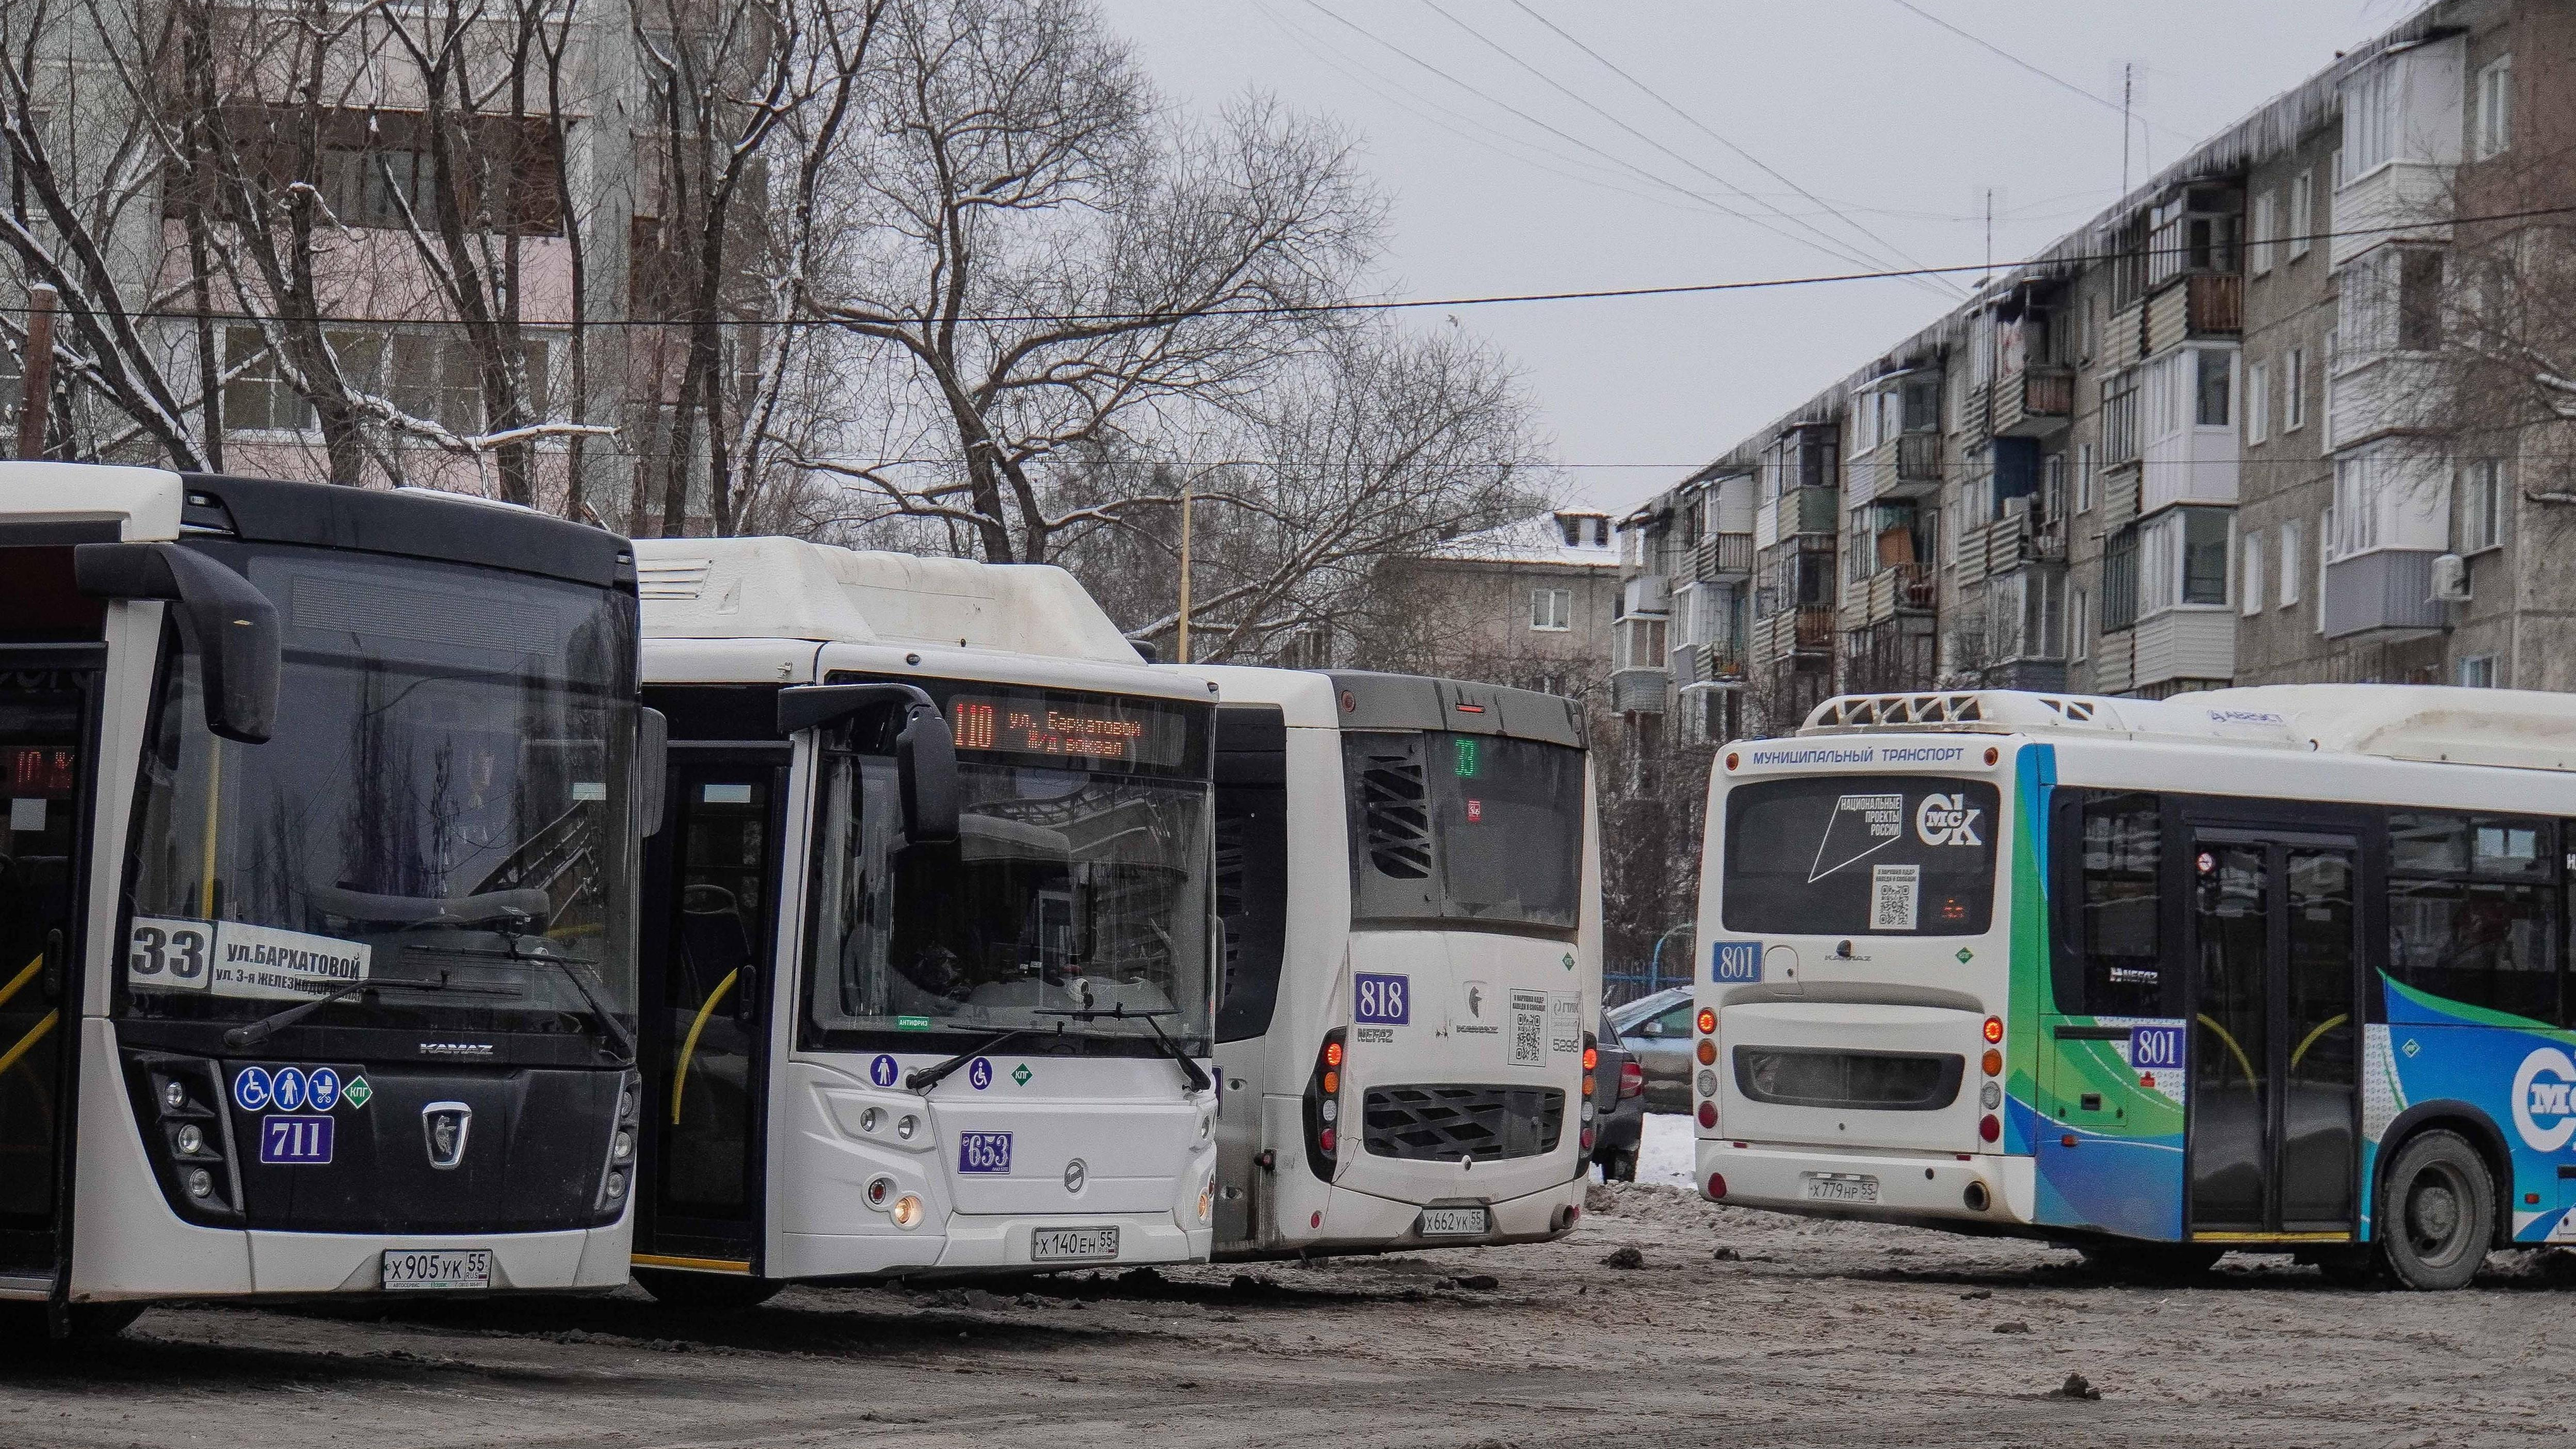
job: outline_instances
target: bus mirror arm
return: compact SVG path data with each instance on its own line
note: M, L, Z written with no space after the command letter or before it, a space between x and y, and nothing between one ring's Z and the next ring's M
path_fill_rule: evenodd
M958 837L960 797L953 735L935 700L915 685L888 682L850 685L791 686L780 691L777 704L779 733L787 737L877 706L902 705L906 713L896 739L896 764L908 840L914 844L954 842Z
M183 642L201 665L207 729L221 737L252 745L268 742L273 730L281 666L281 639L275 606L240 574L201 553L168 542L82 543L74 548L75 580L81 594L114 599L174 601Z
M662 832L666 810L668 763L668 719L661 711L647 707L639 710L636 754L639 782L637 795L636 832L639 838L648 838Z

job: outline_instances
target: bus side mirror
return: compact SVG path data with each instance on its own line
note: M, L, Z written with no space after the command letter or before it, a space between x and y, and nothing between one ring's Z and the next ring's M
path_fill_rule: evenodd
M267 743L273 732L281 667L281 639L275 606L240 574L202 554L167 542L78 544L73 553L78 591L97 598L174 600L183 644L200 662L207 728L217 736L249 744Z
M638 785L636 796L636 835L646 839L662 832L667 807L668 745L668 718L660 711L647 707L639 709L636 754Z
M950 843L959 836L960 790L952 730L944 717L935 707L916 703L907 710L906 723L895 739L898 780L908 840L917 843Z

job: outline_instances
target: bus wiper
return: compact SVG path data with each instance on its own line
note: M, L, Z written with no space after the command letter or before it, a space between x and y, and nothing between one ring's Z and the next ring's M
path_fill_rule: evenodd
M343 984L320 996L289 1007L254 1022L228 1030L223 1037L224 1046L230 1051L243 1052L256 1048L280 1030L291 1025L324 1006L334 1003L372 985L384 984L363 977Z
M964 1052L929 1067L914 1070L905 1077L904 1086L909 1090L926 1095L929 1089L977 1057L983 1055L1005 1043L1038 1032L1038 1027L1019 1027L1003 1031Z
M1180 1014L1173 1007L1127 1011L1121 1003L1112 1008L1042 1009L1034 1014L1067 1017L1086 1021L1103 1018L1115 1020L1141 1019L1146 1022L1163 1051L1181 1067L1192 1092L1205 1092L1214 1085L1203 1069L1163 1032L1156 1018Z
M568 959L540 949L525 953L512 952L520 959L545 962L558 967L573 984L588 1006L588 1013L623 1059L611 1064L631 1068L639 1055L636 1042L592 988L576 965Z
M376 977L347 982L312 1000L301 1002L261 1019L227 1031L223 1038L224 1047L235 1052L248 1051L262 1044L277 1032L319 1009L367 988L391 986L407 989L434 990L450 989L450 983L443 979L438 980Z

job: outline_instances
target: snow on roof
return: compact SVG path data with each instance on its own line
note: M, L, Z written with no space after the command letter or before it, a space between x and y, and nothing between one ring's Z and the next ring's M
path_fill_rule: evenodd
M797 639L859 643L898 642L1002 651L1135 665L1140 655L1070 573L1049 565L1009 565L832 547L793 538L635 539L644 636L651 638Z
M1592 510L1556 510L1451 539L1427 551L1427 558L1463 562L1618 568L1619 550L1615 535L1607 528L1609 514ZM1573 525L1578 544L1566 543L1567 525Z

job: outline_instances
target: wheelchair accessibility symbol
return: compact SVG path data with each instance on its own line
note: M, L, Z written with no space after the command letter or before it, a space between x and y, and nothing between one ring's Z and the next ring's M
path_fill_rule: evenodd
M989 1060L977 1057L969 1066L968 1073L970 1084L977 1090L981 1091L989 1086L993 1077L993 1067Z

